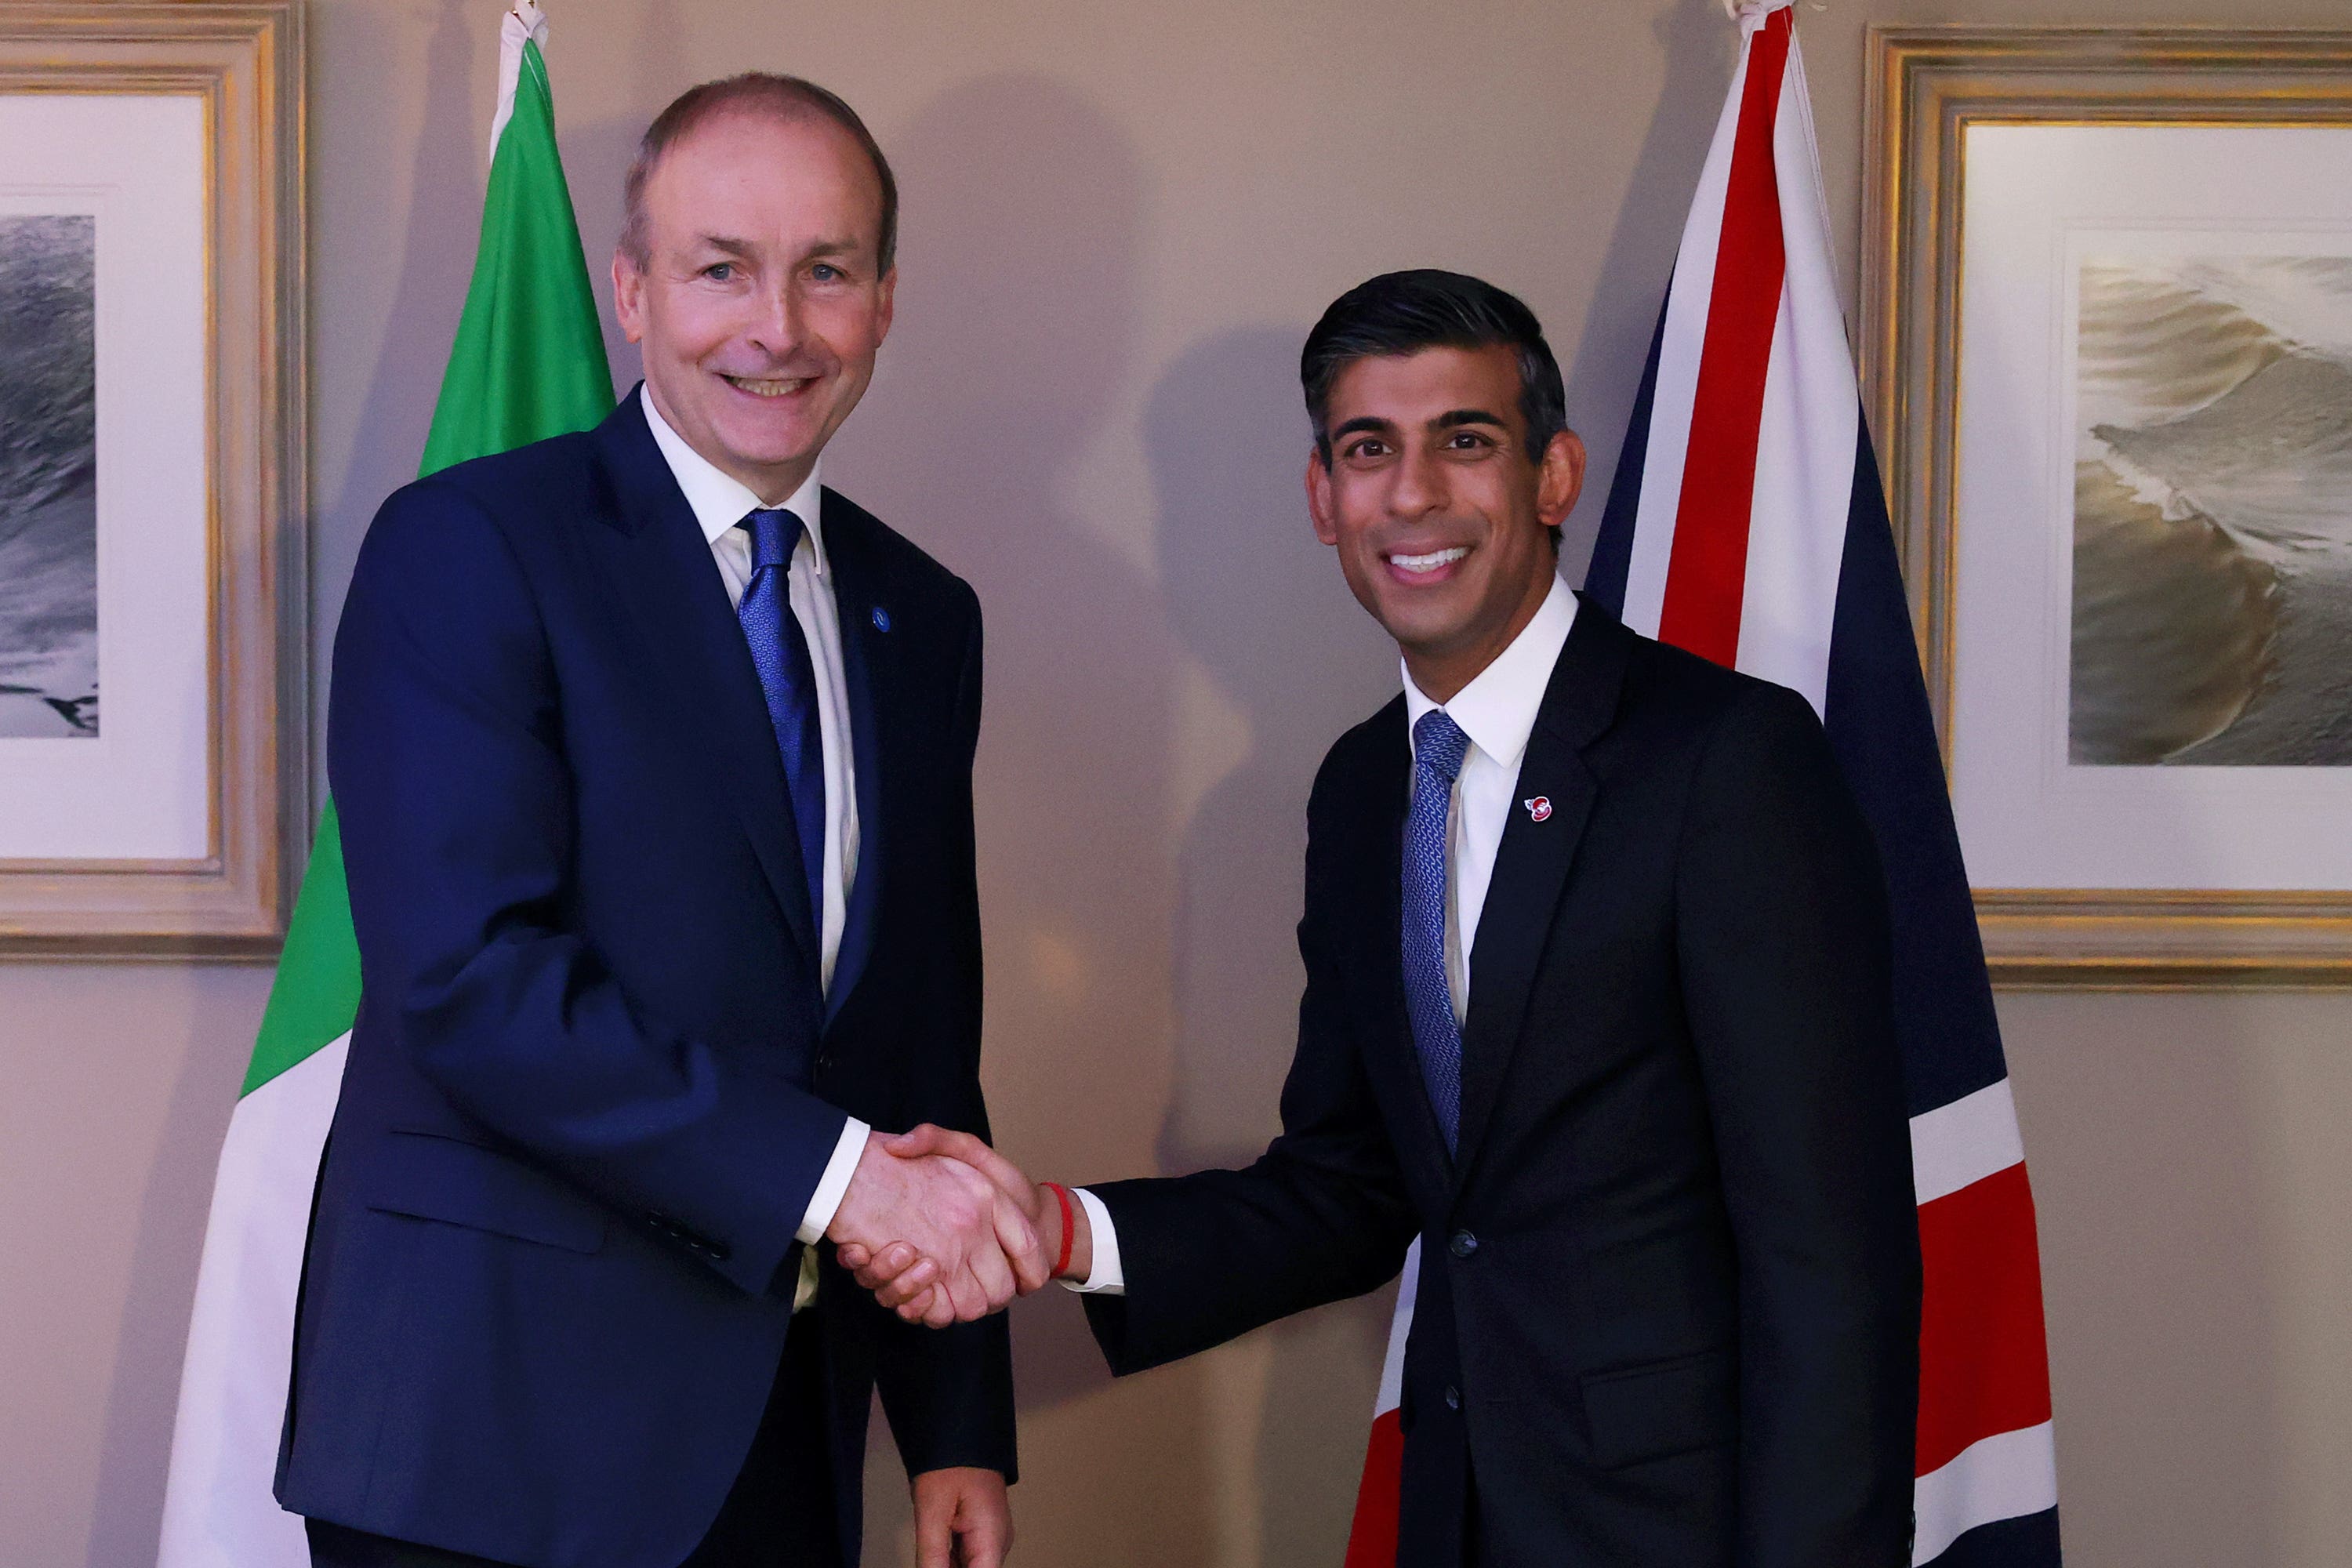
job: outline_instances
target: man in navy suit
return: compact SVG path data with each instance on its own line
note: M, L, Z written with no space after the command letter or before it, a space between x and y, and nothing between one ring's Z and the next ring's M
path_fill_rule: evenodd
M1525 304L1477 279L1422 270L1375 278L1336 301L1307 339L1301 367L1316 445L1306 464L1309 512L1354 594L1399 645L1402 692L1334 745L1312 789L1300 945L1307 980L1278 1139L1253 1167L1048 1194L970 1137L925 1128L893 1148L959 1153L985 1168L1038 1222L1118 1373L1192 1354L1282 1316L1374 1289L1422 1239L1418 1295L1403 1370L1400 1568L1609 1564L1613 1568L1905 1568L1908 1558L1920 1279L1905 1107L1893 1025L1886 903L1875 853L1810 706L1800 696L1636 636L1557 577L1557 537L1584 468L1555 360ZM914 1248L840 1254L888 1302L919 1312L943 1276Z
M390 498L362 546L337 639L329 745L365 988L316 1197L277 1489L309 1523L317 1564L509 1564L526 1568L844 1568L858 1559L866 1415L876 1385L908 1468L925 1568L997 1564L1007 1546L1015 1441L1008 1339L992 1310L1045 1273L1030 1223L965 1164L885 1153L872 1131L930 1121L986 1136L980 1082L981 971L971 778L982 688L980 610L967 585L818 479L819 453L863 395L891 319L896 195L887 163L846 103L797 79L747 75L690 90L652 124L631 174L614 279L622 324L644 350L646 382L600 427L446 470ZM929 1298L936 1333L890 1316L818 1254L817 1242L909 1238L947 1284Z

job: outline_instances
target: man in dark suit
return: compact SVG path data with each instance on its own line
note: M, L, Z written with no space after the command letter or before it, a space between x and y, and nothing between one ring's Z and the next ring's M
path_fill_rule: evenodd
M1301 948L1307 981L1278 1139L1250 1169L1043 1192L970 1138L925 1129L897 1147L972 1159L1038 1219L1116 1372L1158 1365L1389 1279L1416 1234L1424 1244L1402 1394L1405 1446L1399 1564L1900 1567L1907 1563L1920 1279L1905 1115L1892 1024L1885 897L1873 847L1804 700L1636 636L1558 580L1556 531L1578 494L1584 454L1565 426L1560 375L1531 313L1511 295L1460 275L1420 271L1376 278L1336 301L1307 340L1302 368L1317 445L1306 475L1313 521L1358 597L1400 645L1404 693L1333 747L1312 790ZM842 1251L887 1303L923 1310L939 1270L907 1249Z
M925 1568L1002 1560L1015 1452L1008 1344L1001 1319L928 1331L890 1317L816 1256L818 1240L912 1238L952 1288L932 1297L934 1325L978 1319L1045 1275L1027 1220L968 1166L883 1153L870 1131L929 1121L986 1136L978 1071L981 969L971 782L982 686L980 610L968 586L818 479L818 455L865 391L891 316L896 195L887 163L847 104L796 79L748 76L694 89L653 122L632 173L614 277L622 325L644 348L646 383L599 428L452 468L394 494L365 540L337 637L329 748L365 989L316 1198L278 1485L322 1565L509 1563L532 1568L842 1568L858 1558L866 1410L877 1384L911 1478Z

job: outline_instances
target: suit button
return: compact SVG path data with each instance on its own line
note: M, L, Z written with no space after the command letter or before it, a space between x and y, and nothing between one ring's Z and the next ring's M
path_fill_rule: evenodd
M1475 1235L1465 1229L1455 1232L1450 1240L1450 1250L1456 1258L1469 1258L1477 1249L1480 1244Z
M1458 1388L1453 1385L1448 1385L1444 1392L1444 1402L1449 1410L1457 1411L1461 1408L1461 1397Z
M814 1065L818 1071L830 1071L835 1064L835 1057L829 1051L818 1053Z

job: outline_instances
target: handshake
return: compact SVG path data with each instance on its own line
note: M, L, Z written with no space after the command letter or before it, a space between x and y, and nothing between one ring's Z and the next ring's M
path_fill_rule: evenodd
M877 1300L907 1321L939 1328L983 1317L1046 1285L1057 1273L1083 1279L1091 1268L1091 1237L1083 1207L1034 1183L975 1136L927 1124L901 1135L872 1134L825 1237L836 1244L838 1259Z

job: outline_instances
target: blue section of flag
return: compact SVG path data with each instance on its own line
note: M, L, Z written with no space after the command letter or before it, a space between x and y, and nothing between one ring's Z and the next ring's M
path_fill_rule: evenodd
M1828 664L1824 721L1832 744L1874 837L1887 881L1891 910L1897 1025L1905 1060L1909 1114L1918 1116L2001 1080L2007 1075L1993 999L1874 456L1865 423L1859 436ZM1585 582L1585 593L1622 616L1640 504L1664 321L1663 309Z
M1662 303L1641 382L1582 590L1622 620L1633 543L1639 510L1667 308ZM1667 298L1671 300L1671 277Z
M1831 644L1824 719L1830 741L1876 841L1890 898L1897 1030L1903 1047L1910 1114L1916 1116L2003 1079L2006 1070L1991 990L1867 423L1861 426Z
M1932 1561L1932 1568L2059 1568L2061 1552L2058 1510L2052 1510L1989 1523L1965 1532Z

